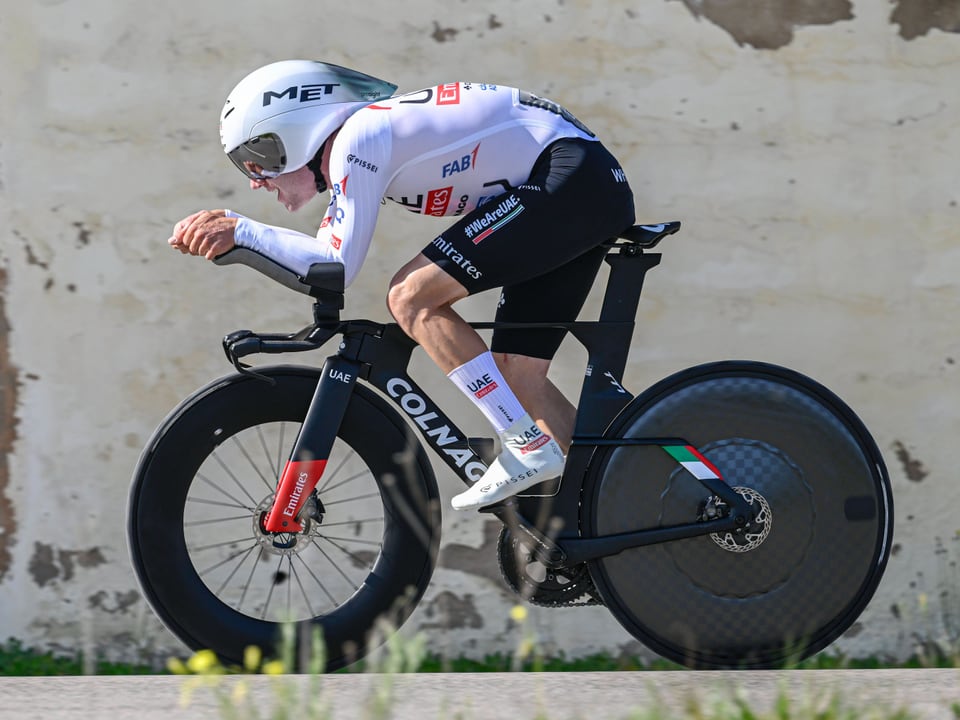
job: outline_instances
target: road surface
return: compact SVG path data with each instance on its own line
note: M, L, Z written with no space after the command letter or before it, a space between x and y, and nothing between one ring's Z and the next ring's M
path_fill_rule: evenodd
M844 705L858 709L860 718L889 718L897 708L907 708L917 720L955 720L952 703L960 703L960 670L925 670L759 671L713 672L478 673L396 675L342 674L311 678L306 676L235 676L223 679L219 689L189 686L189 679L176 676L108 676L0 678L0 719L40 718L47 720L171 720L226 717L218 707L218 696L247 710L255 706L259 714L240 712L238 718L271 718L273 709L288 696L300 703L314 697L326 704L327 715L292 712L292 717L337 720L609 720L627 719L681 720L688 702L697 700L711 718L718 703L730 703L736 692L744 695L754 712L769 713L777 697L785 693L793 709L789 717L800 716L799 709L838 695ZM233 701L236 684L245 682L246 696ZM377 712L377 698L386 700L391 710L385 715ZM871 715L878 709L886 714Z

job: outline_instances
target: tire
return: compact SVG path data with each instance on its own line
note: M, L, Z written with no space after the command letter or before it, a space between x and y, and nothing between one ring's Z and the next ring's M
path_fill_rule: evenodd
M324 516L303 535L269 536L259 530L258 516L270 506L279 473L288 457L320 377L319 369L287 366L257 369L275 384L243 375L228 376L198 391L169 415L148 443L134 475L129 504L128 537L131 557L143 594L166 627L192 650L211 649L227 664L241 663L246 646L259 646L266 656L279 657L281 628L293 626L299 639L312 637L311 626L322 628L328 672L356 661L384 637L372 638L373 629L395 630L409 616L429 583L439 544L440 519L438 491L432 469L405 422L385 401L360 384L355 388L317 492ZM305 663L312 659L304 643L296 656Z
M666 658L696 668L779 668L827 647L852 625L875 592L890 553L893 523L892 493L882 456L867 430L851 409L825 387L794 371L766 364L730 361L694 367L667 378L634 399L611 426L607 438L677 437L686 439L718 468L727 483L769 503L749 538L703 536L633 549L589 563L591 574L604 603L630 634ZM599 448L585 478L581 523L586 537L696 521L710 492L657 446Z

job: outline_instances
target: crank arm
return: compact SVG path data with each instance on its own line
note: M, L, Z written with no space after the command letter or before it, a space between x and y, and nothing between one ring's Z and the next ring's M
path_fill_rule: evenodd
M536 559L549 569L565 567L571 564L565 552L556 542L545 535L518 512L516 498L511 497L499 503L480 508L479 512L486 512L494 515L517 537L525 537L533 543L533 549Z

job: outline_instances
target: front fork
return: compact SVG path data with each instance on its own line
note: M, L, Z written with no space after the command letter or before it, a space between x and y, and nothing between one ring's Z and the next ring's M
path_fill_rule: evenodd
M293 449L280 477L273 505L263 520L263 529L268 532L279 533L300 532L303 528L298 516L322 476L332 447L343 419L360 370L360 364L335 354L325 360L321 376Z

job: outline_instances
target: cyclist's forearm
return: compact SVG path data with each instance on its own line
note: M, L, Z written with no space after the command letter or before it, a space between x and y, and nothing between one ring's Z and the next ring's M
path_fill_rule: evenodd
M286 228L264 224L228 210L228 216L238 218L234 239L237 246L252 249L264 255L301 276L305 276L312 264L320 262L341 262L340 254L331 245L311 236Z

